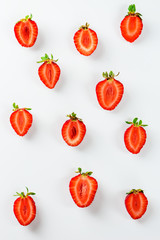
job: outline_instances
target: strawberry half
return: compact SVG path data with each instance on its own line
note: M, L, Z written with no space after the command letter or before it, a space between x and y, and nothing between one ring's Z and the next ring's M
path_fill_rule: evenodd
M35 219L36 215L36 206L34 201L32 197L29 196L31 195L35 195L35 193L31 192L30 193L28 189L26 186L27 192L26 196L24 193L25 192L18 193L17 191L15 196L20 196L15 200L14 204L13 209L15 216L20 224L24 226L26 226L28 225Z
M38 29L37 25L32 19L32 13L30 16L28 15L23 19L22 19L15 24L14 31L16 38L20 44L24 47L32 47L34 45L37 38L38 33Z
M97 180L90 176L93 173L91 172L82 173L82 169L80 168L77 169L79 170L75 172L79 174L71 179L69 186L70 193L73 199L73 200L77 206L82 208L87 207L91 204L94 199L98 186Z
M13 109L14 107L13 111L15 111L11 114L10 118L10 122L12 127L19 136L24 136L28 131L32 124L33 119L31 114L27 111L32 109L30 108L19 108L19 106L14 103L13 104Z
M81 54L87 56L91 55L94 52L97 47L98 42L98 38L96 32L89 28L89 24L87 22L86 25L82 25L76 33L75 32L74 38L74 42L77 49L80 53Z
M143 16L139 13L136 13L136 9L135 4L131 5L130 5L128 9L129 10L128 14L122 21L120 26L122 35L125 39L126 40L132 43L133 42L138 38L142 31L143 25L141 16Z
M99 82L96 87L96 91L97 99L101 107L106 110L113 110L118 105L122 98L124 90L123 84L120 82L114 79L114 77L119 75L119 72L116 76L111 70L108 76L108 73L106 72L102 74L105 79L105 80Z
M147 210L148 202L148 201L145 195L144 194L143 190L139 189L132 189L127 195L125 199L125 205L128 212L133 219L138 219L142 217L146 211Z
M125 145L128 150L129 151L134 154L135 154L139 153L146 141L146 137L147 137L145 129L142 127L149 126L147 125L142 124L142 120L141 119L138 123L138 118L134 118L133 122L130 122L126 121L127 124L133 124L125 131L124 138Z
M71 114L66 116L70 118L70 119L66 121L63 125L61 132L62 132L62 136L65 142L70 146L75 146L79 145L82 141L85 135L86 131L86 127L83 122L82 119L77 118L75 113L74 112Z
M55 63L59 60L53 60L53 56L51 53L51 59L46 53L44 57L41 57L41 61L36 62L38 63L42 63L43 61L43 64L39 67L38 72L40 79L48 88L52 89L54 88L56 84L59 79L60 75L60 69L58 65Z

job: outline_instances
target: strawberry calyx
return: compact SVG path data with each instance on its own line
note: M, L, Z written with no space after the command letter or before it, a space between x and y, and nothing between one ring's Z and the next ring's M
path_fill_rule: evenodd
M58 60L59 59L55 60L53 58L53 54L51 54L51 58L49 58L49 57L46 53L44 57L41 57L41 61L37 61L37 63L47 62L45 63L50 64L53 62L57 62Z
M80 31L80 29L87 30L89 27L89 25L86 21L86 24L81 26L79 29Z
M73 112L70 114L66 116L68 117L73 121L78 121L76 120L82 121L82 119L76 117L76 114Z
M127 195L131 194L136 194L145 192L141 189L133 189L129 192L125 194L129 194Z
M114 78L114 77L119 75L120 73L119 71L118 74L115 75L113 72L114 71L110 71L108 75L108 72L103 72L102 75L106 80L108 80L112 81Z
M139 127L141 126L144 127L149 125L143 124L142 125L142 120L139 120L139 122L138 122L138 118L134 118L133 121L133 122L126 121L127 124L132 124L136 127Z
M13 111L22 110L22 109L29 110L33 110L30 108L22 108L20 109L18 105L15 104L15 101L13 104Z
M91 176L93 172L89 171L90 172L83 173L81 168L78 168L78 171L75 171L75 173L78 173L82 175L83 176Z
M129 15L141 17L139 18L143 19L141 18L142 14L138 13L136 13L136 8L135 4L131 4L133 5L129 5L128 10L128 12L127 17Z
M27 192L25 196L24 192L18 193L17 191L16 194L13 196L18 196L22 198L26 198L26 197L31 195L35 195L37 193L31 192L30 193L27 187L26 188Z
M17 22L24 22L32 19L33 15L32 17L32 14L25 16L25 18L24 18Z

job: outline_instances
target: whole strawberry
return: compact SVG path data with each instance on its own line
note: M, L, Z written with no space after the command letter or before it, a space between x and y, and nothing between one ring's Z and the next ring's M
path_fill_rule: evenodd
M139 189L132 189L127 195L125 199L125 205L128 212L130 216L134 219L138 219L142 217L146 211L147 210L148 202L147 198L144 194L143 190Z
M59 66L55 63L59 60L53 60L53 56L51 53L51 59L46 53L44 57L41 57L41 61L36 62L39 63L44 63L39 67L38 72L40 79L45 85L47 87L51 89L53 89L58 81L60 76L60 71L61 73Z
M114 75L114 74L111 70L109 74L107 72L103 72L103 74L102 74L105 79L105 80L99 82L96 87L96 91L97 99L101 107L106 110L113 110L118 105L122 98L124 90L123 84L115 79L115 76L117 76L120 74Z
M94 199L98 186L97 180L92 177L91 176L92 172L90 172L82 173L82 169L80 168L77 169L79 170L75 172L79 174L71 179L69 186L70 193L73 199L73 200L77 206L82 208L87 207L91 204Z
M128 150L129 151L134 154L138 154L144 145L146 141L146 137L147 137L145 129L143 127L147 126L149 125L142 124L142 120L141 119L138 123L138 118L134 118L133 122L130 122L126 121L127 124L131 124L131 126L125 131L124 138L125 145Z
M32 124L33 119L31 114L27 111L31 110L31 108L19 108L19 106L14 103L13 104L13 111L15 111L11 114L10 118L10 122L12 127L19 136L24 136L28 131Z
M62 136L65 142L70 146L78 146L82 141L85 135L86 131L86 127L82 120L82 119L77 118L76 114L74 112L71 114L66 116L70 118L70 119L66 121L63 125L62 130Z
M129 11L127 15L122 21L120 26L122 35L125 39L126 40L132 43L133 42L138 38L142 31L143 27L142 19L141 16L143 16L139 13L136 13L136 9L135 4L133 4L129 6L128 11Z
M89 28L89 24L87 22L86 25L82 25L76 33L75 32L74 38L74 42L77 49L80 53L81 54L87 56L91 55L94 52L97 47L98 42L98 38L96 32Z
M29 196L34 195L36 194L32 192L29 192L28 188L26 186L27 192L26 196L23 191L20 193L16 192L16 195L13 196L18 196L14 203L13 209L15 216L20 224L24 226L26 226L28 225L35 219L36 215L36 206L34 201L32 197Z
M15 24L14 31L17 41L19 42L21 46L26 47L32 47L34 45L37 38L38 33L38 29L37 25L32 19L32 13L30 16L28 15L23 19L22 19Z

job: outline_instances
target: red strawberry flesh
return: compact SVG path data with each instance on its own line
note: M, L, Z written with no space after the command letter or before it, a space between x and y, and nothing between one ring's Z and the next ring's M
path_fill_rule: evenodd
M16 24L14 28L15 35L18 41L22 46L27 47L32 47L34 44L37 38L38 32L38 28L36 23L30 19L24 20L26 19L23 19Z
M76 32L74 36L74 42L77 49L82 55L88 56L92 54L95 50L97 46L98 42L98 40L96 32L89 28L87 27L89 26L86 22L86 25L81 27L81 29Z
M71 179L69 187L71 195L73 199L77 206L82 208L87 207L91 204L94 199L98 186L97 180L93 178L93 177L81 174L80 174L75 177Z
M138 219L142 217L146 211L148 203L148 201L146 197L143 192L144 191L140 192L137 192L139 191L135 190L134 189L135 193L129 193L126 198L125 201L126 208L128 212L133 219Z
M27 110L23 109L19 109L15 111L11 114L10 118L10 122L13 128L16 132L18 135L23 136L27 133L32 124L32 116Z
M71 119L66 121L64 124L62 128L62 136L65 142L70 146L75 146L79 145L82 141L84 137L86 132L86 128L84 123L79 119L75 117L75 119L71 116L73 115L68 115ZM72 114L74 114L73 112Z
M24 198L22 198L20 197L16 199L16 200L14 204L14 212L17 219L21 225L25 226L31 223L34 219L36 215L36 208L34 200L29 196L28 196Z

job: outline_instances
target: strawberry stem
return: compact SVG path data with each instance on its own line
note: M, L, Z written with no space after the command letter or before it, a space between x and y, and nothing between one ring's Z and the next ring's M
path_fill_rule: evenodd
M51 54L51 58L49 58L49 57L46 53L44 57L41 57L41 61L37 61L37 63L47 62L47 64L51 64L53 62L57 62L58 60L59 59L55 60L53 58L53 54Z
M132 194L132 193L136 194L142 192L142 193L145 192L141 189L133 189L129 192L125 194Z
M142 119L141 121L140 119L138 123L138 119L137 117L135 118L134 118L132 122L126 121L127 124L132 124L136 127L142 126L143 127L147 126L149 125L143 124L142 123Z
M79 29L80 31L80 29L87 30L89 27L89 25L86 21L86 24L81 26Z
M128 9L128 15L137 16L141 19L143 18L141 18L142 14L138 13L136 13L136 8L135 4L133 4L129 6Z
M70 114L66 116L69 117L72 121L76 121L77 120L82 121L82 119L76 117L76 114L73 112Z
M17 23L19 22L23 22L33 19L31 18L33 17L31 13L29 17L29 15L25 16L25 18L24 18L17 22Z
M28 14L25 18L26 22L28 19L33 19L31 18L33 17L31 13L30 16Z
M75 171L75 173L78 173L84 176L88 176L92 175L93 172L89 171L85 173L83 173L81 168L78 168L78 171Z
M135 4L131 4L133 5L129 5L128 10L130 14L134 14L136 12L136 8Z
M102 75L105 79L109 80L114 79L114 77L119 75L120 73L119 71L118 74L115 75L113 72L114 71L110 71L108 75L108 72L103 72Z
M15 101L13 104L13 111L15 111L19 109L20 109L18 105L15 104ZM30 108L24 108L22 109L29 110L33 110Z
M24 192L19 193L17 192L16 191L16 195L13 196L18 196L22 198L24 198L30 195L34 195L37 194L33 192L29 192L28 188L26 186L27 194L25 196Z

